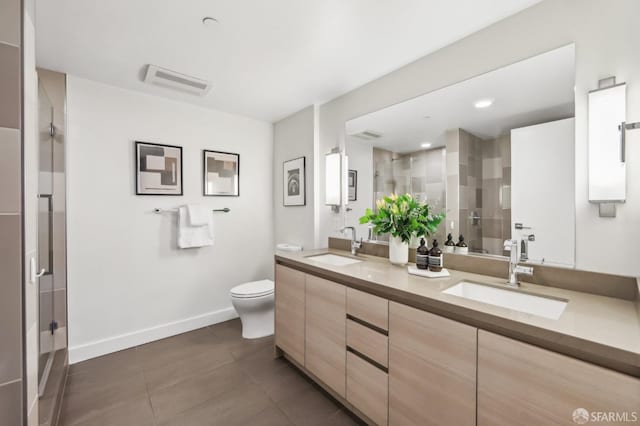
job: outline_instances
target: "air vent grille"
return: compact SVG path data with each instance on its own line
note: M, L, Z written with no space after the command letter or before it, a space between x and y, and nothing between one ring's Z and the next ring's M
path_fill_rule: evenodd
M158 67L154 65L149 65L145 77L144 82L150 84L162 87L202 96L208 92L211 86L211 85L208 81L197 78L166 69Z
M364 130L364 131L351 135L362 139L369 140L376 139L381 137L383 133L379 133L374 131L368 130Z

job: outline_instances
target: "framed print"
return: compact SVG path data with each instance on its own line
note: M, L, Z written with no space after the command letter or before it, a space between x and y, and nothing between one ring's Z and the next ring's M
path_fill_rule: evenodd
M205 150L203 152L203 196L239 196L239 179L240 155L233 153Z
M177 146L135 141L135 177L136 195L168 195L179 196L183 195L182 147Z
M357 171L355 170L349 170L348 173L348 201L356 201L357 199Z
M306 204L305 183L305 157L302 157L283 162L283 184L284 206L303 206Z

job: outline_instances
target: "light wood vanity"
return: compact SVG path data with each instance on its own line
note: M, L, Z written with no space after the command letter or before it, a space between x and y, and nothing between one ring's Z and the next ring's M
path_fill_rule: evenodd
M337 282L317 267L307 267L303 264L276 262L276 349L350 410L369 424L387 425L514 425L575 424L571 414L578 408L594 411L640 412L640 378L606 368L524 342L422 309L407 305L401 297L381 297L363 289L362 280Z

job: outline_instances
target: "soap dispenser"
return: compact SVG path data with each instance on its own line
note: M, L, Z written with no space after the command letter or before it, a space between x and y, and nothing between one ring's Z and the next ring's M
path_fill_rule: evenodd
M429 252L429 264L428 266L430 271L436 272L440 272L443 267L443 257L442 250L438 246L438 242L434 239L432 248Z
M447 253L454 253L456 244L454 243L453 238L451 233L447 234L447 239L444 245L444 252Z
M464 242L464 238L462 234L459 237L459 241L456 245L455 250L456 253L463 254L468 254L468 245Z
M429 250L427 246L424 238L421 238L420 242L420 246L416 249L416 265L418 269L428 269L429 261Z

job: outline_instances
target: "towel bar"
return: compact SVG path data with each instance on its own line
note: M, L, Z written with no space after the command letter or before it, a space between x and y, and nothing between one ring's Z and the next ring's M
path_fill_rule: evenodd
M166 209L154 208L153 211L154 213L159 214L166 212L174 213L178 211L177 209ZM230 208L224 207L226 208L216 209L212 209L212 212L222 212L226 213L230 212Z

